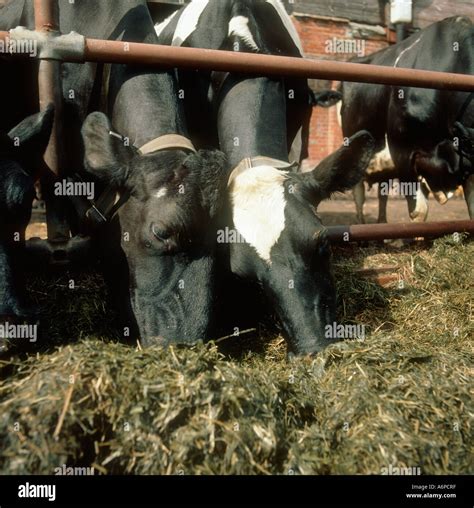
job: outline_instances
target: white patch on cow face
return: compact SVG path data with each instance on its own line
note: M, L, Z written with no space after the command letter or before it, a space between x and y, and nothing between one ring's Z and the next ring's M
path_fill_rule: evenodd
M179 11L175 11L168 17L163 21L160 23L155 24L155 31L158 37L159 37L165 28L169 25L173 18L177 15Z
M236 36L240 38L254 51L258 51L259 49L250 30L249 25L249 19L244 16L237 16L232 18L229 24L229 36Z
M166 196L168 191L166 187L162 187L156 192L155 197L158 198L162 198Z
M234 178L229 188L231 201L234 227L247 242L254 247L261 259L271 264L270 251L277 242L285 227L285 208L286 204L284 192L284 182L286 178L287 172L280 171L270 166L259 166L242 172Z
M281 0L266 0L266 2L273 6L279 15L285 28L286 28L294 43L300 52L301 56L304 54L302 45L301 40L296 29Z
M175 33L173 37L172 46L181 46L186 40L195 30L198 24L200 17L207 6L210 0L193 0L183 11L177 25Z

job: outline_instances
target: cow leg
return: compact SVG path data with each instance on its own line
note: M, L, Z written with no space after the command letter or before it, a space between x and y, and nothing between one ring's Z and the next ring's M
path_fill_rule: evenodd
M470 219L474 220L474 175L472 175L464 182L463 186L464 194L465 198L468 208Z
M405 196L406 199L411 220L414 222L425 222L427 218L428 214L428 201L427 199L428 191L421 183L417 191L416 196L409 195Z
M382 192L381 183L379 183L378 186L378 194L379 208L379 212L377 222L380 223L386 223L387 221L387 209L388 197L388 193L384 192Z
M365 185L363 180L354 187L353 192L355 202L356 206L357 223L364 224L365 222L363 210L365 201Z

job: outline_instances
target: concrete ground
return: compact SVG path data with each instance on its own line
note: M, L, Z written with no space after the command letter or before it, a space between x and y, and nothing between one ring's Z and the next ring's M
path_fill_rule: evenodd
M355 204L349 192L347 195L323 202L319 207L318 211L324 223L328 225L333 225L352 224L356 223ZM467 220L469 216L464 198L454 197L444 205L440 205L434 198L429 198L429 206L428 221ZM398 223L410 221L406 201L399 198L389 198L387 210L387 214L388 222ZM368 197L365 202L364 211L366 223L376 223L378 214L378 201L377 197Z

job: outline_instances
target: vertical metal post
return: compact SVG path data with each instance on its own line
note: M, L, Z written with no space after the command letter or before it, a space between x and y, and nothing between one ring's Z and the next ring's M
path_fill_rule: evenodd
M406 27L405 23L398 23L395 25L396 29L396 33L397 43L402 42L406 37Z
M44 160L50 171L41 181L42 192L46 205L48 240L52 242L63 242L68 240L70 236L70 230L67 222L64 199L54 195L54 181L61 177L64 166L64 158L61 148L62 115L63 105L61 79L61 63L57 61L40 60L38 78L40 110L44 110L51 102L55 107L55 119L49 144L44 156ZM59 11L58 0L34 0L35 20L35 30L41 32L59 32Z

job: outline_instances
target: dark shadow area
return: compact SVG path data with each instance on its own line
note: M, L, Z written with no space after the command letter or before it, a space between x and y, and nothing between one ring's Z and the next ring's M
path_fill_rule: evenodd
M117 342L121 339L117 328L118 318L117 313L111 304L111 300L97 263L87 268L66 269L60 267L32 271L28 270L26 274L27 292L30 302L38 309L37 332L37 337L35 341L28 339L17 339L13 341L8 341L7 351L0 355L0 359L16 357L20 360L28 355L53 351L57 347L74 344L86 337L93 337L102 340ZM3 372L2 378L9 373Z

